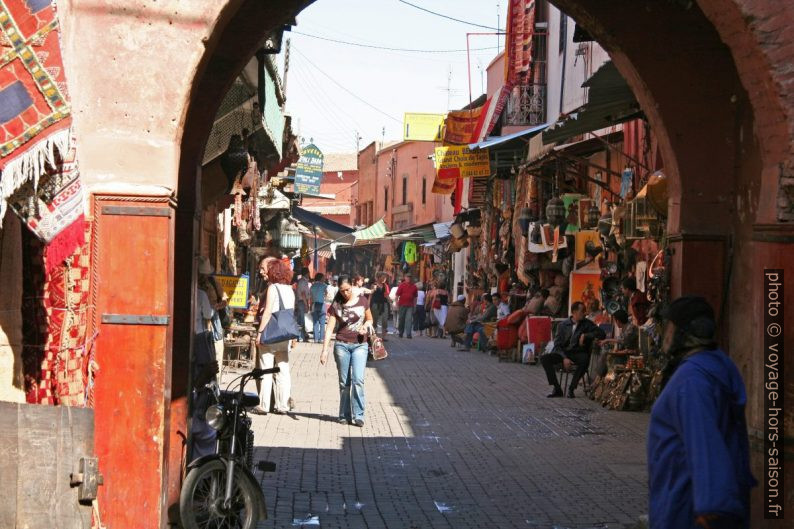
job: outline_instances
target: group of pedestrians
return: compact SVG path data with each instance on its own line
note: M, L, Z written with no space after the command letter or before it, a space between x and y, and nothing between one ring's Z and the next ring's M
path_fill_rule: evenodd
M414 283L413 278L410 274L405 274L402 281L396 288L394 299L397 310L397 323L398 337L412 339L414 332L421 336L425 331L429 337L443 337L445 333L444 329L447 316L449 300L449 293L440 281L434 280L428 289L422 282Z
M308 331L304 322L308 311L313 316L312 336L315 343L322 343L320 362L324 366L332 349L337 370L340 398L338 422L363 427L365 406L364 375L368 352L368 336L375 333L369 299L377 289L364 287L364 277L334 277L329 285L322 273L317 273L311 282L308 268L303 268L291 287L292 270L283 260L267 257L260 262L259 272L266 284L259 303L258 329L257 333L258 367L267 368L277 365L281 371L263 379L258 389L262 406L253 409L254 413L263 414L270 410L272 389L272 412L279 414L286 413L293 408L289 367L289 354L292 344L291 340L270 344L262 344L261 339L274 312L285 309L294 311L299 340L308 342Z

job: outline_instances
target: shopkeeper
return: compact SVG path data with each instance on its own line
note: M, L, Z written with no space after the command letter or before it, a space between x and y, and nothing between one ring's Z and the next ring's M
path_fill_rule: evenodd
M612 314L616 329L619 330L618 337L608 338L600 341L601 344L616 344L616 350L607 354L611 356L610 368L614 365L625 365L629 355L636 354L638 349L639 335L638 327L629 321L629 317L627 312L621 309Z

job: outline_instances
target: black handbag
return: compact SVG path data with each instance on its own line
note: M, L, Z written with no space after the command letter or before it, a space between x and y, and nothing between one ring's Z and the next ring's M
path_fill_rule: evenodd
M273 344L287 341L298 338L300 334L298 326L295 317L294 309L288 309L284 308L280 292L276 285L271 286L276 289L279 299L279 310L271 313L270 319L260 338L260 344Z

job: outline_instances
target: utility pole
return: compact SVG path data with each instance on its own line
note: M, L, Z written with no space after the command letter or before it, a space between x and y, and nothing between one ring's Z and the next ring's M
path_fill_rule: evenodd
M385 126L383 126L382 129L382 134L381 149L384 147L385 143Z
M357 154L360 150L360 140L363 138L359 135L358 131L355 131L354 134L355 134L356 148L356 152Z
M287 78L289 69L290 53L290 40L291 39L287 38L285 45L284 70L282 78L282 90L286 98L287 88ZM264 108L260 110L264 113Z
M498 1L496 5L497 17L497 23L496 27L498 32L501 32L500 19L500 4ZM500 50L500 36L497 32L497 55L499 54Z

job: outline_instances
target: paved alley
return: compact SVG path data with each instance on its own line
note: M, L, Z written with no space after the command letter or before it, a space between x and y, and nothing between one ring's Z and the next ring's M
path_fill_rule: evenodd
M277 473L261 475L270 519L260 527L379 528L630 528L647 509L644 443L648 414L606 411L587 399L545 399L548 389L540 367L500 362L485 353L454 351L447 340L416 337L411 341L390 337L388 359L368 365L366 377L366 425L362 428L336 424L338 398L334 360L324 367L319 364L319 345L301 344L292 356L293 395L297 406L292 416L253 416L258 458L277 462Z

